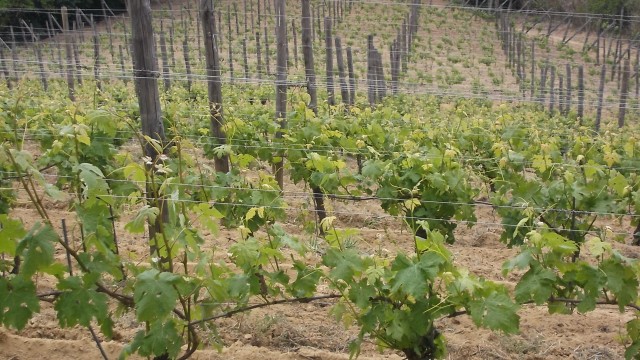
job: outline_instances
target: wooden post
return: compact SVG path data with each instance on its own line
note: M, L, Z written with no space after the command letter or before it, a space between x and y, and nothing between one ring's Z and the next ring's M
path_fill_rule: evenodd
M223 33L222 28L223 27L222 14L220 9L218 9L217 14L217 20L218 18L217 25L217 32L213 34L216 35L216 46L221 46L223 37L222 38ZM214 14L214 23L215 21L215 12Z
M171 66L174 70L175 72L176 65L176 61L174 43L174 23L173 16L172 14L171 23L169 29L169 51L171 58Z
M262 69L261 46L260 41L260 32L256 32L255 36L256 38L256 45L257 65L257 73L258 79L261 79L263 70ZM258 4L260 3L259 0L258 0Z
M231 9L229 4L227 4L227 12L226 16L227 22L227 38L229 46L230 48L232 43L232 41L231 43L232 35L232 18L231 20L232 14Z
M285 0L277 0L276 5L276 19L277 53L276 78L276 121L280 123L280 129L286 129L287 125L286 117L287 85L287 34L286 36L287 23L285 13L286 9L285 4ZM274 162L274 171L276 180L281 190L284 191L284 153L281 149L279 152L279 160ZM283 133L281 130L276 133L276 139L282 139Z
M328 102L329 106L335 105L335 92L333 80L333 60L332 37L331 20L328 16L324 18L325 32L325 41L326 63L326 84L328 96Z
M402 61L402 72L405 73L408 71L408 62L407 39L407 24L406 19L403 19L401 32L401 36L400 49Z
M565 97L564 90L564 78L562 74L561 75L559 70L558 73L558 110L561 115L564 114L564 106L565 102L564 95Z
M268 77L271 73L270 64L269 41L267 27L265 24L264 28L264 32L265 52L265 63L266 73ZM265 19L265 23L266 25L266 21Z
M238 35L240 34L240 30L239 23L238 14L237 3L235 2L233 3L235 22L236 30L236 34Z
M315 17L314 13L315 11L315 7L311 6L310 13L311 32L311 41L314 42L315 42L316 33L315 30Z
M582 125L582 121L584 114L584 94L585 96L584 89L584 66L580 65L578 68L578 116L580 124L581 125Z
M382 58L382 54L377 50L375 51L376 57L376 77L378 100L381 101L386 95L386 84L385 80L383 63Z
M539 102L542 106L544 108L545 99L546 95L546 78L547 72L549 65L548 60L547 60L544 66L540 68L541 75L540 77L541 81L539 93Z
M233 56L232 33L231 19L231 15L229 6L227 6L227 10L228 12L227 16L228 20L228 32L227 36L228 40L228 58L229 68L230 82L233 83L234 81L234 77ZM234 8L236 8L235 4L234 2Z
M160 47L162 62L162 74L164 86L164 91L167 92L170 90L171 83L170 76L170 71L166 43L163 26L163 22L161 20L160 25Z
M622 128L625 123L625 118L629 88L630 67L630 63L629 59L625 59L623 68L621 90L620 100L620 104L618 118L618 128Z
M600 65L600 43L602 31L602 25L600 25L600 28L598 32L597 33L597 37L596 44L597 42L596 49L596 65ZM604 59L603 62L604 64Z
M244 28L244 31L245 37L248 32L248 14L247 0L243 0L244 18L243 24Z
M603 103L604 97L604 90L606 79L606 65L604 62L601 69L599 89L598 92L598 100L596 116L595 123L595 130L597 133L600 129L601 120Z
M301 21L302 37L302 45L303 57L305 68L305 74L307 86L307 91L310 97L310 101L308 105L316 114L318 110L316 79L314 60L312 37L314 30L311 23L312 19L310 12L310 0L302 0L302 17Z
M321 34L321 26L322 28L321 21L320 12L317 7L316 10L316 16L317 32L317 36L320 42ZM323 13L324 11L324 6L323 8ZM322 18L324 19L324 15Z
M91 23L93 35L94 53L94 76L96 84L96 88L100 91L102 91L102 86L100 76L100 46L98 33L94 22L93 21L93 14L91 14ZM127 78L123 72L123 77ZM121 57L121 61L123 61L122 56ZM120 51L122 48L120 45Z
M251 25L251 32L254 33L255 31L255 21L253 7L253 0L249 0L250 2L250 7ZM258 27L259 29L259 24Z
M121 77L122 79L125 84L128 84L127 74L125 69L124 54L123 48L122 44L119 44L119 55L120 59Z
M636 49L636 98L640 96L640 44L637 51Z
M155 45L152 23L151 9L149 0L129 1L129 11L132 22L133 54L133 61L135 85L140 111L143 135L155 140L163 147L165 142L165 137L157 78L158 74ZM159 197L156 191L156 185L147 182L147 197L151 206L160 208L163 215L157 217L155 222L149 224L150 251L152 256L161 258L161 263L166 263L171 256L170 248L162 247L157 241L156 234L162 231L162 223L168 221L168 209ZM162 153L151 142L147 142L144 147L144 154L156 162ZM153 172L153 167L146 166Z
M192 87L192 77L191 62L189 54L189 43L188 36L185 36L183 42L183 53L185 65L185 69L187 78L187 90L190 94Z
M78 85L82 86L82 67L80 59L78 46L75 37L75 35L73 35L72 39L72 45L76 70L77 79Z
M375 91L374 84L375 80L374 65L374 58L373 35L368 35L367 40L367 90L368 100L371 107L375 106Z
M202 28L200 24L200 15L199 13L196 17L196 39L198 54L198 59L199 63L202 63L202 55L201 38L201 34Z
M549 111L551 115L553 115L555 104L555 66L551 66L550 69L550 88L549 95L550 93L549 106Z
M611 74L611 80L612 82L615 78L618 62L619 50L620 46L621 48L620 39L618 39L616 43L616 44L613 57L613 64Z
M244 81L248 83L249 77L249 67L248 63L247 46L247 41L246 37L244 37L242 43L243 52L244 72Z
M292 30L294 46L293 52L294 60L294 65L297 69L298 65L298 48L297 33L295 25L295 21L296 20L292 19L292 27L291 25Z
M530 97L532 101L534 99L535 89L535 69L536 65L535 60L535 40L531 40L531 56L532 54L531 63L531 70L530 91Z
M335 45L338 70L342 101L347 107L350 103L349 96L349 87L346 76L343 54L342 50L342 46L340 37L335 37Z
M261 6L261 1L259 0L257 0L257 25L258 29L261 29L262 25L262 21Z
M349 99L350 101L348 105L353 106L355 102L356 90L356 83L354 71L353 60L352 50L351 47L347 47L347 62L349 78L350 86L350 94Z
M66 7L62 7L61 10L63 26L64 37L66 45L66 75L70 100L75 102L74 72L72 46L72 34L69 33L69 27L68 16Z
M222 88L221 79L220 62L215 31L216 26L213 6L210 0L201 0L200 7L205 44L206 60L206 71L208 86L208 92L210 115L211 132L215 146L221 146L226 144L226 135L224 131L224 123L222 103ZM217 172L229 173L229 159L228 155L223 155L214 159L215 168Z
M571 110L572 100L572 68L570 63L566 63L566 90L565 97L564 116L568 115Z

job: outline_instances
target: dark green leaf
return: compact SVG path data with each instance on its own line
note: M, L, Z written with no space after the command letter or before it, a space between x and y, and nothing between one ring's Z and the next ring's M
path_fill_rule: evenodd
M162 319L169 315L173 309L178 298L178 294L174 287L174 285L179 278L176 274L165 272L160 272L155 269L150 269L138 275L134 287L134 300L136 304L136 312L138 321L152 321Z

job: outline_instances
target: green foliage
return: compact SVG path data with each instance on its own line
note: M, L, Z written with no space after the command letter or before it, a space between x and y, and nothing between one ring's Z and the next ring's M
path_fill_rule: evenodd
M0 214L0 324L20 330L39 309L41 299L51 299L61 327L99 325L104 335L110 337L115 317L126 311L134 314L142 328L121 355L177 357L200 347L201 334L217 349L225 345L216 336L216 318L246 311L249 304L297 303L328 296L338 298L331 314L347 326L357 326L358 336L348 348L355 357L365 339L373 339L379 347L400 350L410 359L445 357L445 332L435 326L442 317L469 316L476 325L507 333L518 332L520 304L546 305L551 313L590 312L600 304L617 305L622 312L638 302L638 263L613 250L617 234L601 224L640 210L639 137L634 129L595 135L568 119L550 116L531 107L495 106L491 102L402 96L387 100L377 107L321 108L317 115L306 106L307 97L294 93L288 127L281 139L269 108L258 101L250 102L234 93L227 113L229 141L225 147L210 147L202 91L189 95L178 90L166 95L168 128L176 137L164 144L157 143L161 158L142 158L122 142L136 139L141 150L149 141L128 129L138 126L130 115L139 116L120 89L108 88L100 95L83 93L80 88L78 105L59 99L37 106L35 93L20 101L0 89L6 100L0 101L3 138L0 165L25 190L38 190L31 199L42 220L28 230L9 210ZM341 199L376 200L391 218L396 216L412 230L412 252L363 254L354 238L369 240L356 226L342 227L339 213L324 219L324 239L292 236L282 222L291 210L287 201L300 190L282 192L267 167L284 157L291 182L304 184ZM493 207L503 225L502 241L520 252L504 264L504 271L518 278L514 289L478 277L457 265L448 249L460 224L475 225L478 206ZM68 201L83 235L81 247L67 246L50 222L48 201ZM148 254L120 253L118 238L147 233L153 228ZM234 170L224 175L207 166L196 149L204 149L207 154L229 153ZM22 144L22 128L40 132L44 153L38 157ZM640 333L637 319L627 322L627 357L637 356ZM241 233L223 248L211 245L221 226ZM37 293L36 281L43 273L55 283L55 295ZM258 88L245 91L254 99L268 98L271 89ZM62 248L72 258L73 276L62 256L53 256ZM98 110L79 105L102 95ZM52 165L56 178L38 169ZM115 221L126 217L124 231ZM112 112L115 102L126 110Z

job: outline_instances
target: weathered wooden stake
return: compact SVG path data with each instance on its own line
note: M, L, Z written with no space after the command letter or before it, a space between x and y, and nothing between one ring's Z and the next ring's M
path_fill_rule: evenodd
M342 101L347 107L350 103L349 96L349 86L347 80L345 69L344 60L341 41L340 37L335 37L335 44L336 56L340 86Z
M192 80L191 60L189 54L189 43L188 36L185 36L184 40L183 41L183 53L185 65L185 69L187 78L187 90L189 93L191 92L193 79Z
M234 81L234 77L233 56L232 33L231 19L231 15L229 6L227 6L227 10L228 12L227 16L228 22L228 31L227 35L228 41L228 60L229 66L230 82L233 83ZM236 5L234 2L234 7L235 9Z
M550 69L550 89L549 93L550 95L549 112L553 115L555 104L555 66L551 66Z
M276 77L276 121L280 123L280 129L286 129L287 125L286 115L287 89L287 34L286 36L287 23L285 13L285 0L277 0L276 5L276 30L277 54ZM281 151L277 151L279 153L279 161L274 161L274 171L275 177L281 190L284 191L284 158L285 154ZM283 135L283 131L279 130L276 134L276 139L282 139Z
M582 125L582 122L584 114L584 99L585 95L584 88L584 66L581 64L578 68L578 116L580 125Z
M73 36L72 45L76 70L77 79L78 85L82 86L82 65L80 59L79 51L75 36Z
M265 64L266 72L267 76L271 75L270 62L269 40L268 35L267 26L265 24L264 31L265 52ZM266 19L265 22L266 24Z
M298 46L297 33L295 25L295 21L296 20L292 19L292 27L291 25L294 45L293 50L294 61L294 65L297 69L298 65Z
M564 114L565 95L564 90L564 77L558 70L558 111L560 114Z
M249 77L249 67L248 63L247 46L247 40L245 36L242 41L243 54L244 72L244 81L248 83Z
M601 120L603 103L604 97L604 91L606 79L606 64L603 63L601 70L599 90L598 91L598 101L596 113L595 126L595 130L597 133L600 129Z
M349 78L350 87L349 106L353 106L355 102L356 92L356 81L354 71L353 60L353 56L351 47L347 47L347 62Z
M202 28L200 24L200 17L199 13L197 17L196 15L196 39L198 54L198 59L199 63L202 63L202 55L201 38L201 34Z
M69 33L69 27L68 16L66 7L62 7L61 10L63 26L64 37L66 45L66 64L65 68L69 94L70 101L75 101L74 71L73 60L72 38L72 34Z
M239 35L240 33L240 29L238 15L237 3L235 2L233 3L235 22L236 30L236 34Z
M158 69L152 23L150 0L129 1L129 11L132 21L133 61L135 85L139 105L142 128L142 134L159 143L160 148L154 146L151 142L147 142L144 147L144 154L152 159L152 164L157 162L166 141L162 119L162 115L158 85ZM168 208L158 195L156 185L148 182L146 188L149 205L161 209L162 216L157 216L156 220L149 224L150 254L161 259L161 264L166 264L171 256L171 250L160 243L155 234L162 233L162 222L168 222ZM151 172L155 169L150 167Z
M535 40L531 40L531 71L530 92L530 97L532 101L534 98L536 84L535 86L535 69L536 65L535 58L536 60L535 53Z
M624 62L622 78L619 113L618 116L618 128L622 128L625 123L625 118L627 106L629 87L630 67L630 63L629 59L625 59Z
M119 53L120 61L121 77L124 83L127 84L128 84L128 80L126 71L125 66L124 56L124 52L122 44L119 44Z
M310 12L310 0L302 0L302 17L301 21L302 37L302 47L305 70L305 75L307 86L307 91L310 97L310 101L308 105L316 114L318 110L316 76L315 71L312 36L314 30L311 23L312 19Z
M333 78L334 74L333 65L333 59L332 36L332 25L331 20L328 16L324 18L325 34L325 41L326 63L326 84L328 96L328 104L331 106L335 105L335 92Z
M224 123L222 103L222 86L219 54L215 32L216 28L214 10L213 6L210 0L201 0L200 7L205 44L206 62L206 71L208 87L208 94L210 117L211 132L215 146L222 146L227 143L226 134L224 131ZM228 173L230 168L228 155L215 156L214 163L217 172Z
M256 38L256 45L257 65L257 74L259 80L260 78L261 80L263 71L262 68L261 46L260 41L260 32L256 32L255 36ZM258 0L258 4L260 3L259 0Z
M93 35L94 55L94 76L96 84L96 88L100 91L102 91L102 86L100 76L100 44L97 29L93 20L93 14L91 14L91 23ZM123 66L122 52L121 52L121 63ZM123 70L123 77L126 82L126 77ZM122 51L122 46L120 46L120 51Z
M248 14L247 0L243 0L243 4L244 14L243 13L244 19L243 21L244 31L245 36L248 32Z
M371 107L375 106L376 101L375 94L375 79L374 62L375 64L374 54L373 35L368 35L367 40L367 90L368 100Z
M636 98L640 96L640 46L638 46L638 50L636 50Z
M571 64L567 63L566 66L566 88L565 99L564 116L568 115L571 110L572 100L572 69Z
M255 31L255 21L253 7L253 0L249 0L250 4L250 8L251 26L251 32L254 33ZM259 25L258 26L259 28Z

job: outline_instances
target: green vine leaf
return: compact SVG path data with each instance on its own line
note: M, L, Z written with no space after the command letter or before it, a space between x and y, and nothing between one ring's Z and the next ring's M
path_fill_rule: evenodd
M178 294L174 286L180 277L175 274L167 272L161 272L155 269L150 269L143 272L137 276L134 291L134 300L136 304L136 313L138 321L157 321L163 319L170 314L174 308L178 298Z
M18 243L19 239L22 239L26 234L21 221L12 219L6 214L0 214L0 253L4 253L10 256L15 256Z
M45 271L54 261L54 249L53 242L58 240L58 235L50 225L44 225L37 223L18 245L16 252L22 256L24 260L20 270L21 276L30 277L39 271Z
M111 332L112 322L109 318L108 313L108 299L107 295L96 291L92 282L86 283L81 277L74 276L61 280L58 285L58 289L64 290L56 300L54 307L57 312L57 316L61 327L71 327L77 325L81 325L87 327L91 324L92 319L96 318L100 324L105 324L101 327L105 335L110 336Z
M167 356L171 359L176 358L183 344L183 340L179 333L173 320L165 322L158 321L151 323L148 331L139 331L136 335L132 343L125 347L119 358L120 359L125 359L127 355L132 354L137 351L142 356Z
M438 273L440 266L444 264L445 260L439 255L433 252L424 253L416 262L402 254L398 255L392 264L391 270L396 272L390 283L392 292L396 293L401 292L405 293L417 298L425 295L429 283L433 281Z
M638 297L638 280L632 268L624 265L617 259L611 258L602 263L600 267L607 277L607 283L608 287L613 293L616 296L620 311L624 311L625 305L635 302Z
M36 287L32 280L23 276L18 276L8 279L0 277L0 322L8 327L12 327L18 330L23 329L32 315L40 310L39 300L36 293Z
M152 223L154 222L160 211L157 207L152 207L148 205L144 205L138 212L136 216L132 221L125 225L126 230L132 233L144 233L145 229L145 225L147 222Z
M515 288L515 297L516 301L523 303L531 299L538 305L545 303L551 296L553 292L554 286L557 280L557 276L553 271L534 264L523 276Z
M474 323L478 326L483 326L493 330L500 330L506 333L517 333L519 328L519 316L517 313L519 306L512 301L509 296L503 293L494 292L485 298L479 298L471 301L468 309Z

